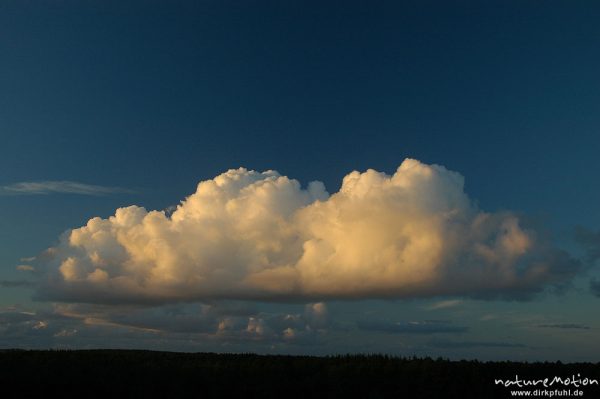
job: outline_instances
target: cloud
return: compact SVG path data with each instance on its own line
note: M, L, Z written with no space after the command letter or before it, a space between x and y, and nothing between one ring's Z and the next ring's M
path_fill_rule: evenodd
M14 309L0 309L0 348L46 348L54 346L53 335L72 324L72 321L60 315L49 312L33 312L20 310Z
M456 299L454 300L446 300L437 302L427 307L428 310L434 310L445 309L458 306L464 302L461 300Z
M437 321L403 321L399 322L379 321L358 321L357 326L360 330L400 334L425 334L448 333L462 333L467 331L469 327L454 325L446 321Z
M538 325L538 327L543 328L547 328L566 329L586 329L584 330L590 329L590 327L585 325L578 324L572 323L564 323L560 324L544 324Z
M94 196L123 193L134 193L134 191L129 189L114 187L99 186L70 181L42 181L40 182L22 182L9 185L0 186L0 196L5 195L40 195L60 193L85 195Z
M158 333L213 333L217 330L218 318L212 306L204 304L185 306L174 305L158 307L120 307L96 305L74 304L56 306L56 313L69 318L81 320L86 325L127 328L138 331Z
M321 182L311 182L305 189L296 181L274 171L258 172L240 168L199 183L196 192L181 202L173 212L152 211L136 206L117 209L115 215L105 219L97 217L63 235L59 244L37 258L35 268L44 276L37 298L65 301L100 303L161 303L226 299L245 299L271 301L319 301L329 299L400 298L447 296L523 298L548 286L568 283L580 266L563 251L551 246L535 229L525 226L517 215L509 212L489 213L479 210L463 191L463 176L437 165L428 165L407 158L392 176L372 170L361 173L355 171L345 176L340 191L330 196Z
M17 267L16 265L16 270L21 271L31 272L35 271L35 268L33 266L27 265L18 265Z
M318 343L319 336L326 335L330 325L325 304L321 303L306 305L303 313L276 312L266 312L253 308L249 308L247 303L239 302L222 301L212 304L179 304L150 307L144 306L113 306L89 304L57 304L52 315L71 322L58 324L47 317L34 316L22 316L21 319L31 320L30 326L43 320L44 325L52 327L53 337L68 337L62 331L76 331L83 332L93 328L102 328L108 331L128 330L136 334L148 334L152 336L173 339L186 337L213 341L213 343L236 343L250 342L268 345L278 343L295 344Z

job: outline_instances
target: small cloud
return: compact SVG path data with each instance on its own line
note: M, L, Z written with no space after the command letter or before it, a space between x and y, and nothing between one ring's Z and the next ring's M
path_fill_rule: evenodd
M35 268L33 266L27 265L18 265L16 268L16 270L21 271L26 271L28 272L35 271Z
M562 324L544 324L538 325L538 327L543 328L568 329L583 329L587 330L591 328L590 327L584 325L572 323L564 323Z
M326 305L322 302L317 303L313 303L305 305L304 319L306 322L306 324L312 328L321 329L327 328L329 326L330 322L328 311Z
M295 330L292 328L288 328L284 330L282 335L283 337L283 339L290 340L295 339L297 334Z
M32 262L36 260L37 259L34 255L33 257L25 257L20 259L21 262Z
M428 310L435 310L444 309L448 308L455 307L463 303L463 301L461 300L446 300L444 301L440 301L435 303L431 305L426 308Z
M64 329L58 332L59 333L54 334L54 337L70 337L75 335L79 332L78 331L77 329Z
M72 181L42 181L40 182L23 182L15 183L10 185L0 186L0 196L13 195L39 195L54 194L58 193L97 196L112 194L127 193L134 193L133 190L117 187L112 187L86 184Z
M462 333L467 331L469 327L452 325L451 323L443 321L411 321L407 322L403 321L399 322L379 321L358 321L357 325L360 330L404 334L424 334L447 333Z
M43 321L38 321L32 328L36 330L39 330L44 329L48 327L48 323L47 322L42 320Z

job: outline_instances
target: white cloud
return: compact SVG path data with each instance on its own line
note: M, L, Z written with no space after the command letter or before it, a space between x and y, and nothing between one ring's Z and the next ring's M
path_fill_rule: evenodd
M307 304L305 308L304 317L310 327L314 329L318 329L325 328L329 326L330 322L328 311L326 305L322 301L317 303Z
M78 330L74 329L69 329L71 330L66 329L64 329L58 332L59 333L54 334L54 337L70 337L75 335L76 333L77 335Z
M463 303L463 301L461 300L456 299L452 300L448 300L440 301L428 306L426 309L431 310L447 309L448 308L455 307Z
M74 194L96 196L120 193L133 193L134 191L129 189L114 187L99 186L70 181L42 181L38 182L22 182L9 185L0 186L0 195L40 195L58 193Z
M487 213L478 209L463 191L463 176L437 165L428 165L407 158L392 176L372 170L350 173L344 179L340 191L330 196L321 182L311 182L305 190L298 181L280 175L274 171L258 172L242 169L232 170L199 184L196 192L187 198L169 215L162 211L147 211L137 205L119 209L109 219L93 218L84 226L66 233L58 245L37 259L46 277L39 291L40 297L69 301L106 303L143 302L159 303L215 299L308 300L334 298L395 298L452 295L483 297L524 295L571 279L579 266L569 256L545 243L534 230L525 228L517 216L509 212ZM257 331L261 328L255 324L250 330Z
M32 328L37 330L42 329L44 329L48 327L48 323L47 322L42 320L43 321L38 321Z

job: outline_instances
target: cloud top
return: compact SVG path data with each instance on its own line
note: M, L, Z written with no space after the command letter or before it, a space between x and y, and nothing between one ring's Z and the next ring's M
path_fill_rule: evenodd
M578 264L562 252L545 243L534 230L525 228L517 216L509 212L487 213L479 210L465 194L463 176L438 165L427 165L413 159L406 159L392 176L377 171L353 172L344 177L340 191L330 196L321 182L311 182L305 189L296 181L274 171L258 172L242 168L228 171L212 179L200 182L195 193L188 197L169 215L162 211L149 211L137 206L117 209L114 216L104 219L95 216L85 226L66 232L58 245L39 257L36 269L43 270L44 280L38 291L39 297L57 300L100 303L151 302L157 303L214 299L301 300L372 298L398 298L452 295L483 297L527 295L548 285L567 282L577 270Z

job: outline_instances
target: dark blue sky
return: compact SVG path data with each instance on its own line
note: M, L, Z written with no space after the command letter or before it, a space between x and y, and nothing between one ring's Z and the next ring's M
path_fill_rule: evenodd
M98 197L70 195L0 196L0 276L14 279L19 258L34 255L55 243L61 231L84 224L91 216L109 216L117 207L133 203L157 210L176 203L195 190L195 185L230 168L275 169L304 183L321 179L330 192L336 192L345 173L369 168L392 173L406 156L442 165L466 177L466 191L485 210L509 209L542 219L562 239L578 224L594 230L600 228L598 170L600 114L600 5L593 2L539 1L417 1L411 2L297 1L34 1L4 0L0 7L0 187L20 182L69 180L97 185L133 188L137 193ZM4 305L24 296L12 290L3 295Z
M600 91L597 75L600 6L551 2L465 2L459 6L442 2L375 2L368 7L354 2L78 2L70 1L35 3L8 0L0 6L2 59L0 68L3 142L1 157L2 181L66 179L145 187L160 186L187 192L195 181L242 164L257 169L272 168L305 181L318 178L330 186L339 185L340 177L352 169L394 170L405 156L442 164L467 176L470 192L489 206L519 206L530 209L544 197L543 209L558 211L564 200L578 209L599 200L599 191L589 190L589 178L598 144Z

